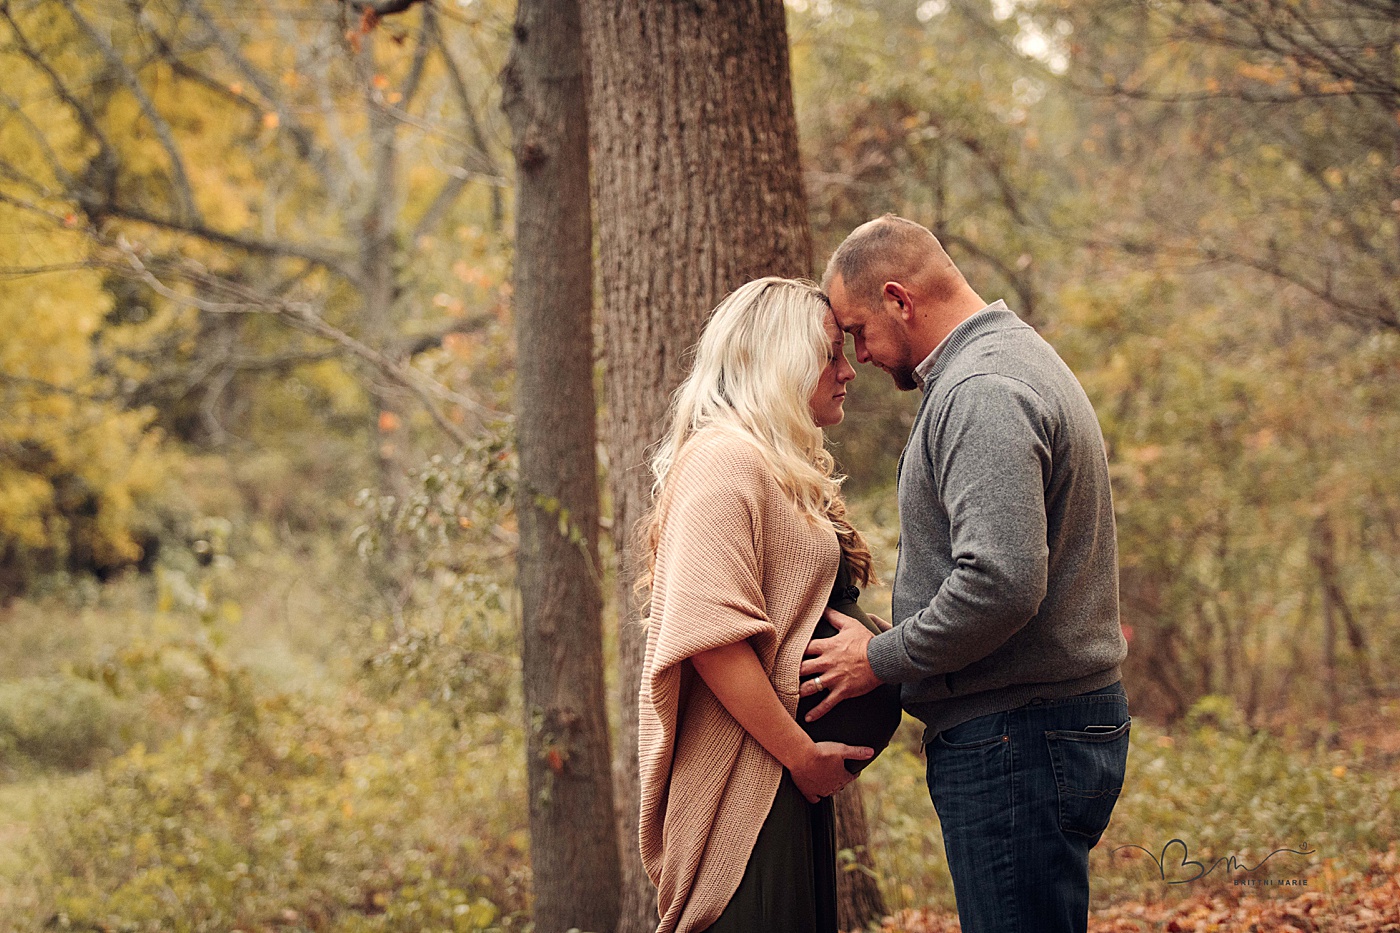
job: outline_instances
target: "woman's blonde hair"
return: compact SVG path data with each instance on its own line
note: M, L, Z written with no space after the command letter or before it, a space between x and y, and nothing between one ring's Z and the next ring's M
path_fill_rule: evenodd
M861 535L849 524L839 486L845 478L837 474L822 431L813 421L810 400L830 353L831 339L824 324L830 309L828 299L814 283L768 276L740 286L715 308L695 348L691 372L673 396L667 431L655 448L650 462L653 474L652 507L643 520L648 548L648 569L638 588L648 587L660 529L656 506L669 473L686 442L702 429L713 428L734 432L753 440L781 489L802 513L835 529L854 578L863 584L873 580L871 554Z

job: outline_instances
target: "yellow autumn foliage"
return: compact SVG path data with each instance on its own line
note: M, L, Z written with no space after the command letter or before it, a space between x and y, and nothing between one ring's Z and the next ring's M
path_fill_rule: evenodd
M70 557L93 569L111 569L142 558L139 529L146 520L141 509L162 482L167 462L149 410L126 408L118 398L118 374L102 371L99 332L113 303L97 269L89 267L88 240L78 231L50 219L72 215L71 204L0 180L0 193L15 200L0 202L0 340L0 572L0 590L21 585L28 570L57 567ZM0 123L0 152L32 177L49 179L57 189L57 172L74 168L83 157L72 115L51 105L26 114L35 125L42 121L49 150L37 143L31 128L18 119ZM17 57L0 53L7 93L19 100L43 99L44 79Z

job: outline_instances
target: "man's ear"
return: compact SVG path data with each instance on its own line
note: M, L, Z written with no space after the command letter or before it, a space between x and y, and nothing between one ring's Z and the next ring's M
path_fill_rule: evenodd
M901 283L894 281L888 281L883 285L882 296L883 302L890 307L891 312L896 314L907 324L913 320L914 303L908 291Z

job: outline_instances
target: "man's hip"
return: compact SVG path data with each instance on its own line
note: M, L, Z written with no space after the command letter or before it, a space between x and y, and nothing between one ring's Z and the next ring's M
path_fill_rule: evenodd
M1084 931L1088 905L1088 853L1105 830L1124 783L1130 725L1127 698L1119 682L1073 696L1035 700L1012 709L977 717L932 735L927 743L929 791L939 815L965 933Z

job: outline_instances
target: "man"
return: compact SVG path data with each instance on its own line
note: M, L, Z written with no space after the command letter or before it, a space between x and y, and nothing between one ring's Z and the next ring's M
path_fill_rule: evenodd
M821 675L801 688L804 695L830 691L809 719L883 682L901 683L904 707L925 723L928 786L941 823L963 931L970 933L1085 931L1088 922L1088 851L1098 842L1122 787L1127 755L1129 718L1119 670L1127 649L1119 624L1115 530L1105 451L1095 414L1081 386L1053 349L1000 301L988 305L976 294L927 228L887 214L856 229L833 254L823 280L840 327L854 337L857 360L880 366L902 390L922 389L923 398L897 474L901 540L893 597L893 627L876 637L849 618L827 611L839 635L812 643L801 673Z

